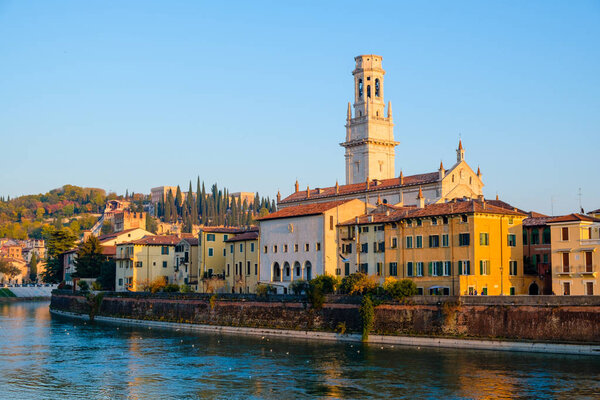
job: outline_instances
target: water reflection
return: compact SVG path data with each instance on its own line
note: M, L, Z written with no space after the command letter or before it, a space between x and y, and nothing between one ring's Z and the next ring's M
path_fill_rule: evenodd
M59 399L70 398L111 399L272 398L495 398L596 398L600 390L600 361L594 357L585 357L476 351L424 349L307 342L281 339L192 334L174 331L98 324L92 325L68 319L49 316L47 303L0 304L0 397L14 399Z

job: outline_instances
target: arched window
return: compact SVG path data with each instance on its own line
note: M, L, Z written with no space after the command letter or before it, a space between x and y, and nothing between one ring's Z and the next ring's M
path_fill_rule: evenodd
M285 262L283 268L283 280L287 281L290 280L291 280L291 270L290 266L288 262Z
M375 82L375 95L376 97L380 97L380 83L379 79L376 79Z
M301 267L300 263L296 261L294 264L294 278L300 278L301 280L302 276Z
M370 85L368 85L367 88L367 97L370 98L371 96L371 92Z
M363 94L363 83L362 79L359 79L358 82L358 95L359 99L362 98Z
M281 281L281 272L279 264L276 261L273 265L272 277L272 281Z
M305 277L305 280L310 281L312 278L312 266L310 262L311 261L306 261L305 264L305 269L304 273Z

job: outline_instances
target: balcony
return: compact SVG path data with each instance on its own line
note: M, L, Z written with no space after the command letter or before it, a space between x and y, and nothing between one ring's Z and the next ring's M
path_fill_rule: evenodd
M585 265L577 268L578 272L581 276L592 277L596 277L598 272L598 268L596 268L592 265Z

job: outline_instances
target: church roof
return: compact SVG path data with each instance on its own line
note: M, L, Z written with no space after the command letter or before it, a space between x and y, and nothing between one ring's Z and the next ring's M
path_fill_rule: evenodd
M336 192L336 186L321 188L311 189L307 197L307 190L302 191L298 191L281 200L278 204L283 204L292 203L309 199L313 199L334 198L340 196L366 192L375 192L387 189L404 187L421 185L439 181L439 172L434 172L408 176L404 176L401 183L400 177L382 180L373 180L366 182L344 185L339 185Z

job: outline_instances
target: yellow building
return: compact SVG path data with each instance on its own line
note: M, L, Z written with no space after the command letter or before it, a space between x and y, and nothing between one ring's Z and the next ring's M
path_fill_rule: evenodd
M175 247L181 240L176 236L148 236L131 242L121 243L116 245L116 291L123 291L127 290L138 291L142 291L144 287L158 279L164 279L164 283L177 283L175 267Z
M258 229L254 229L234 236L226 240L226 263L225 278L227 283L226 290L232 293L255 293L255 291L259 276L260 249L258 235L259 237Z
M516 211L491 205L482 200L466 200L425 206L422 201L417 207L397 207L380 205L376 211L359 217L340 225L340 271L342 276L359 271L380 277L381 283L387 277L412 279L416 284L420 294L475 295L526 294L530 278L525 278L523 272L522 221L526 215Z
M600 220L586 215L578 214L571 214L552 219L548 223L551 228L552 283L554 295L591 295L598 294L600 290L599 266L600 262Z

